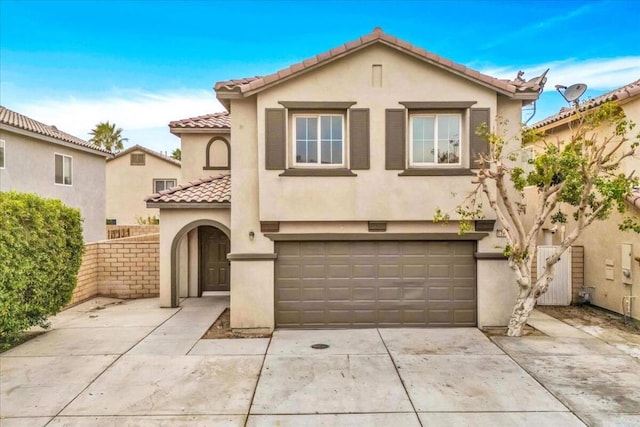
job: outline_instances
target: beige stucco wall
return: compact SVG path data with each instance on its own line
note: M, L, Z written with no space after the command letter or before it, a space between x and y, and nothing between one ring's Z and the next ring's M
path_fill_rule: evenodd
M605 221L596 221L584 231L582 236L573 244L584 247L584 286L592 286L596 288L592 295L593 304L623 314L622 307L623 296L633 296L632 309L633 318L640 319L640 263L633 258L640 257L640 235L631 231L622 232L617 228L624 216L614 211L609 219ZM621 264L623 243L632 243L632 286L623 283ZM565 141L569 140L573 130L567 125L562 125L548 131L548 139L552 141ZM621 105L627 117L636 123L640 123L640 97L630 102ZM527 204L532 208L527 210L526 221L531 224L533 216L534 208L537 204L535 189L527 189ZM640 172L640 158L626 158L620 171L629 174L634 171ZM558 232L554 236L549 236L554 244L558 244L562 237L572 229L570 222L565 226L560 226ZM629 204L627 216L634 215L639 216L640 212ZM605 129L601 129L597 132L603 137L610 133ZM607 279L607 269L611 270L614 279ZM549 228L553 226L548 222L544 227ZM542 235L539 244L543 244ZM630 148L630 140L626 148Z
M231 232L233 237L231 241L231 254L273 254L275 245L260 232L260 220L259 187L259 155L256 149L256 106L255 97L247 100L233 100L232 105L233 116L232 125L231 159L232 173L231 187L232 191L232 203ZM260 261L231 261L231 327L237 329L250 329L259 328L274 329L274 300L273 296L274 280L273 260L262 260ZM250 237L249 232L254 232L254 239ZM276 197L282 197L279 189Z
M68 206L80 209L83 220L83 235L86 243L103 240L105 236L106 209L105 204L105 165L106 155L92 152L83 151L72 144L60 144L12 132L2 129L0 133L0 139L5 140L5 168L0 170L0 191L14 191L35 193L46 198L58 199ZM55 184L55 153L72 157L72 185L68 186Z
M495 92L381 45L374 45L286 83L260 93L257 102L257 128L260 171L260 220L337 220L341 221L364 220L423 220L431 218L437 206L447 210L454 208L455 202L450 192L471 187L472 176L441 176L421 177L398 176L399 171L385 171L385 108L403 108L399 101L477 101L472 108L491 108L492 121L498 110L498 100ZM279 177L281 171L265 170L264 165L264 108L282 108L278 101L311 101L357 101L353 108L370 108L370 169L354 171L358 177ZM383 87L371 87L372 64L382 64ZM469 133L468 114L463 119L463 138ZM466 144L463 150L463 165L469 165L468 149ZM514 110L506 107L508 102L503 101L499 109L511 115ZM508 118L517 124L520 120L519 109L516 115ZM232 109L235 124L238 116L234 105ZM519 108L521 102L510 102L514 106Z
M196 222L206 220L211 221L207 225L214 225L219 224L228 229L230 225L230 209L160 209L160 216L161 225L160 234L160 303L163 308L172 306L171 295L172 278L171 271L175 267L172 263L172 245L176 242L176 256L180 258L180 262L176 264L178 272L178 285L182 284L181 290L184 295L185 285L193 282L194 277L183 278L180 274L197 274L197 269L187 268L186 270L179 267L185 264L190 266L197 265L198 258L197 247L197 233L195 245L182 243L182 238L187 236L186 233L197 228ZM191 296L191 288L188 294Z
M220 138L230 142L230 137L228 132L208 132L204 133L187 133L181 134L181 152L182 174L182 182L186 183L203 177L216 176L227 170L209 170L205 169L206 163L206 151L208 143L213 139ZM210 154L210 166L216 166L227 163L227 153L214 146Z
M135 150L120 157L114 158L107 162L106 171L106 207L108 219L116 219L118 225L123 224L138 224L137 218L147 219L154 216L158 219L159 209L147 208L144 198L155 192L153 184L153 179L174 179L179 185L181 176L180 166L161 159L140 150ZM145 165L130 165L130 155L136 153L145 153Z

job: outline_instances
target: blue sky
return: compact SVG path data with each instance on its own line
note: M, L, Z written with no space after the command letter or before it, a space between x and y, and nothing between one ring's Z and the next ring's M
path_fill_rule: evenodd
M534 122L558 111L566 103L553 88L555 84L585 83L590 87L585 97L596 96L640 78L640 2L634 1L320 1L72 1L28 1L0 0L0 104L85 139L96 122L110 120L123 128L129 146L137 143L154 149L170 151L179 146L179 139L168 132L167 122L222 110L212 89L216 81L270 73L369 33L375 27L447 58L496 77L513 78L520 69L530 78L551 67L546 90L539 101Z

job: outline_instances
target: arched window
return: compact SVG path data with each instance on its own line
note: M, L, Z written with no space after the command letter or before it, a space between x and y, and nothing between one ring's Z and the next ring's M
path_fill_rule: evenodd
M213 137L208 143L206 147L206 163L202 170L226 170L230 169L230 146L228 141L220 137Z

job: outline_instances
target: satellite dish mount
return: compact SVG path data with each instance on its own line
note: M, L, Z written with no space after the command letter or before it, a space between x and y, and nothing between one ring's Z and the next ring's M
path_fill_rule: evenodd
M587 85L582 83L578 83L572 85L568 87L561 85L556 85L555 88L568 103L573 103L576 108L579 103L579 98L583 95L587 88Z

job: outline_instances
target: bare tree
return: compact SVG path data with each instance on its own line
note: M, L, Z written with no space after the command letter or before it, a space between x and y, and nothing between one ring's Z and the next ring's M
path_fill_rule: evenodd
M526 172L522 167L514 166L515 153L506 153L506 141L500 134L489 132L485 125L477 132L489 141L489 152L476 159L479 168L474 182L476 186L456 208L462 232L469 231L471 220L482 218L482 201L487 201L505 232L507 243L503 251L515 276L518 293L507 330L508 336L521 336L524 327L539 297L547 291L553 278L554 267L562 255L576 240L587 227L595 221L607 220L614 208L623 214L627 208L625 200L639 180L620 172L622 160L637 156L640 135L629 136L635 125L626 118L621 108L614 103L607 103L584 114L577 112L573 118L573 130L569 141L548 142L540 131L524 128L520 136L522 145L537 145L542 151L530 162L530 171ZM548 220L552 223L563 223L567 229L566 235L540 268L544 271L537 280L532 277L532 264L539 236ZM631 230L640 234L640 222L637 217L628 217L618 226L622 230ZM525 187L538 192L536 206L527 207L524 202ZM526 225L522 218L526 208L535 209L532 225ZM437 210L434 221L449 220L449 215Z

